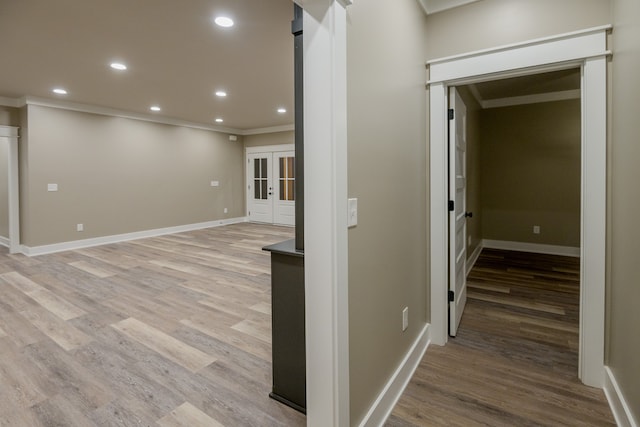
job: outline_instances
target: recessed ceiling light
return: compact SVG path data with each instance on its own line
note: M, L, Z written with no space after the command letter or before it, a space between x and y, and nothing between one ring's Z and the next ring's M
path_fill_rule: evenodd
M287 112L288 111L284 108L278 108L277 112L281 114L283 114Z
M217 118L214 120L218 123L222 123L224 120L221 118Z
M215 95L219 97L226 97L227 95L228 94L224 91L220 90L215 92Z
M218 26L224 27L226 28L234 26L234 22L231 18L223 16L217 16L214 21Z
M122 63L115 62L110 64L110 67L116 70L123 71L127 69L127 67L126 65Z
M57 94L62 95L66 95L68 93L65 89L61 88L54 88L52 91Z
M152 111L157 112L161 111L161 108L159 106L153 105L155 106L151 106L150 109Z

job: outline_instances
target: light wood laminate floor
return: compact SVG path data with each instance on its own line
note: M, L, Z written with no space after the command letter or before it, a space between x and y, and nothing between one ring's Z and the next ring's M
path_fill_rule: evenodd
M389 427L444 426L615 426L614 421L602 390L584 386L578 379L579 273L579 258L574 258L484 249L468 278L468 301L457 336L444 347L431 345L387 423Z
M244 224L234 225L30 258L20 255L0 254L0 426L32 427L45 426L304 426L306 421L303 415L269 398L271 377L270 257L261 247L293 237L292 228Z

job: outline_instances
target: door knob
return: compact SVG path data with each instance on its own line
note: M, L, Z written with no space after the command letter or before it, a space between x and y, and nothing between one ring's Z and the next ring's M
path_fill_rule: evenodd
M469 217L469 218L473 217L473 212L465 212L465 217Z

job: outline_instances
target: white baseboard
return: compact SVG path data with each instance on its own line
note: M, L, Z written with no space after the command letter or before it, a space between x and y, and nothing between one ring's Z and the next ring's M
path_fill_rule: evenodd
M638 424L634 418L629 406L621 390L613 373L609 367L605 366L605 374L604 391L618 427L638 427Z
M503 241L483 239L482 244L484 248L498 249L527 252L555 255L578 257L580 256L580 247L573 247L552 245L531 243L508 241Z
M380 427L384 425L413 375L424 355L430 342L429 331L429 324L426 324L418 336L400 364L371 407L361 422L359 427Z
M481 242L476 248L469 259L467 260L466 267L466 275L468 276L473 267L478 259L483 248L483 243Z
M10 242L9 238L2 236L0 236L0 246L4 246L8 248L10 247Z
M34 256L84 248L120 242L184 232L227 225L245 222L247 221L247 217L240 217L238 218L224 219L192 224L135 232L108 236L79 240L39 246L29 247L21 244L21 252L28 256Z

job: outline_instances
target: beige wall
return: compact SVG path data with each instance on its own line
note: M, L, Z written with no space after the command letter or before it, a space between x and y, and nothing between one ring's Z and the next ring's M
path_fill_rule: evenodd
M30 105L28 109L28 138L22 140L22 196L25 201L21 218L22 244L34 246L244 216L243 143L229 141L226 134L134 120L83 113ZM47 183L58 183L59 192L47 192ZM77 223L84 224L85 232L76 232ZM220 181L220 187L210 187L210 180Z
M427 164L425 119L427 115L425 84L425 18L417 0L395 0L391 9L384 0L355 1L348 9L347 47L348 51L348 196L358 198L358 226L349 230L349 288L351 425L357 425L400 363L427 320L427 230ZM409 307L409 329L402 333L402 309Z
M485 239L576 247L580 247L580 207L581 133L580 100L564 101L481 110L481 123L482 234ZM533 225L541 226L541 233L537 235L532 232Z
M273 145L294 144L295 141L294 136L294 131L287 131L283 132L279 132L262 134L251 135L247 135L243 137L245 147L253 147L258 146Z
M428 58L436 58L514 43L583 29L611 23L610 0L484 0L462 7L456 8L429 16L427 30Z
M466 212L473 212L473 216L467 219L467 259L471 258L475 250L480 247L483 236L482 229L483 214L482 210L481 187L481 170L480 155L481 151L480 118L481 111L480 106L466 86L460 86L458 90L467 110L466 131L467 142L466 159L467 165L466 172L467 176L466 199Z
M0 106L0 125L9 126L18 126L19 122L19 110L16 108Z
M638 164L640 157L640 123L637 112L637 105L640 98L640 82L637 77L640 66L640 3L636 0L614 0L614 6L613 59L612 122L611 173L610 178L611 184L609 220L610 224L610 256L608 262L609 275L608 338L607 364L614 374L635 418L636 422L640 422L640 372L638 358L640 354L640 335L637 331L640 320L640 285L638 265L638 255L640 251L640 227L638 220L640 201L638 186L640 175Z

